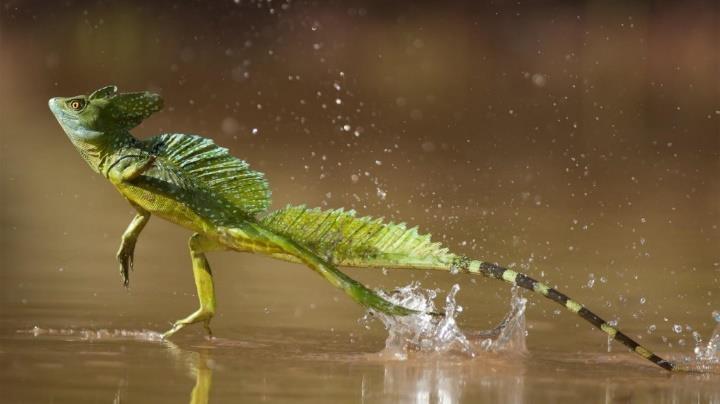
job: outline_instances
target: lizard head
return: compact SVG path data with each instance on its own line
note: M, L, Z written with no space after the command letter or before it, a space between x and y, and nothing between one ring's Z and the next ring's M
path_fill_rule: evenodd
M95 138L102 137L105 133L132 129L153 113L162 109L163 101L159 95L148 92L118 93L116 86L107 86L97 90L88 96L82 95L71 97L57 97L49 100L49 106L58 121L68 135L77 140L91 141Z

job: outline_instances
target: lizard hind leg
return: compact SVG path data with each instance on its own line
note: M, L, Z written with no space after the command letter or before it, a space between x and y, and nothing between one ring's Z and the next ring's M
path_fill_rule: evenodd
M334 286L342 290L352 299L366 308L370 308L387 314L394 315L403 316L421 313L416 310L410 309L394 303L381 296L376 292L350 277L336 268L333 264L317 255L304 247L290 240L284 239L276 235L272 235L271 239L280 247L283 252L289 254L312 269L328 281ZM433 312L426 314L437 315L441 314Z
M340 271L330 262L296 241L271 231L258 224L251 228L256 235L265 240L267 244L274 247L266 251L270 255L295 262L300 262L306 265L320 275L332 285L342 290L353 300L365 307L374 309L387 314L403 316L415 314L420 314L420 312L394 303L384 298L374 291ZM441 315L433 312L427 314L436 315Z
M170 330L164 333L162 338L166 339L185 327L195 323L202 322L209 336L213 336L209 325L211 320L215 313L216 305L213 280L211 270L205 254L207 252L227 249L224 246L206 237L197 233L190 237L189 244L190 253L192 261L193 272L200 306L197 310L188 316L175 322Z

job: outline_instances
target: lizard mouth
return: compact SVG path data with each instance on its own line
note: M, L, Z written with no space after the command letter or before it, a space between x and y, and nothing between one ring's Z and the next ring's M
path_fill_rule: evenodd
M61 99L57 97L53 97L55 98L51 98L48 102L48 105L50 109L54 114L58 114L60 111L60 109L58 105Z
M78 117L65 110L62 105L64 103L65 99L61 97L50 98L48 104L50 109L65 132L71 139L87 141L98 137L102 133L83 127Z

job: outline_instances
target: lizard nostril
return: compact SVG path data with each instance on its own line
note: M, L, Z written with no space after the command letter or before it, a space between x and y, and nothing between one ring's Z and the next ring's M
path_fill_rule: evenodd
M48 104L49 108L54 111L58 106L59 101L59 97L54 97L50 99L49 98Z

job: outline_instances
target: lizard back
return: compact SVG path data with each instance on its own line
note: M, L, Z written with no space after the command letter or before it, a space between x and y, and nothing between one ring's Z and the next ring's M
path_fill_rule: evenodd
M168 168L177 181L188 182L206 190L220 199L224 199L248 216L253 216L266 210L269 206L271 193L267 182L264 177L263 173L250 169L248 163L229 154L228 149L217 145L211 140L200 136L183 134L162 134L143 141L149 152L161 158L163 163L163 167Z
M119 191L132 202L152 213L188 228L203 232L218 226L234 226L266 210L270 202L270 191L263 174L250 169L247 163L229 154L228 149L218 146L209 139L194 135L178 134L162 134L131 145L121 153L118 157L155 155L156 159L152 167L132 183L117 185Z

